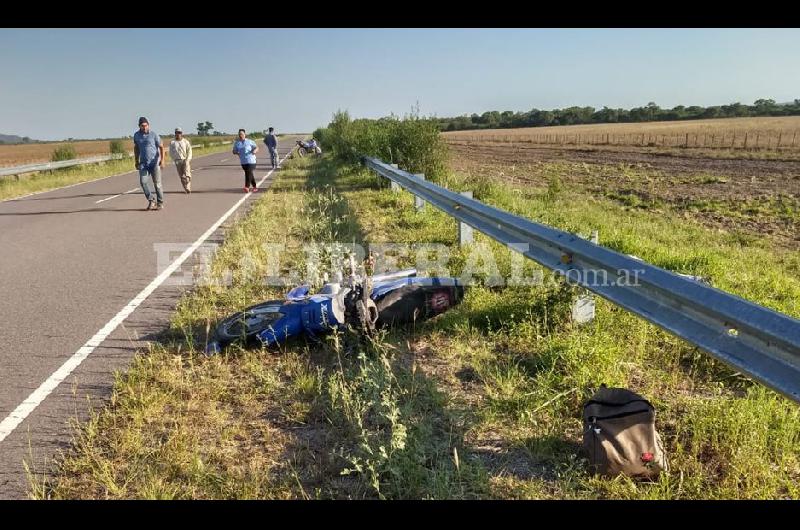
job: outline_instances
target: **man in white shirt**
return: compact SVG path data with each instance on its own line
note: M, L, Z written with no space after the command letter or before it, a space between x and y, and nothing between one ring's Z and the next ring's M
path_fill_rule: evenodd
M171 141L169 149L170 156L175 163L177 171L184 189L187 194L191 194L191 171L190 162L192 158L192 149L190 141L184 138L181 127L175 129L175 139Z

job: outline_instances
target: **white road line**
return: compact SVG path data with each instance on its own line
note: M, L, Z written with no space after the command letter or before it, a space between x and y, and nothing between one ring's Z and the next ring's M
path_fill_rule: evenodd
M220 163L223 163L227 161L228 159L229 161L229 158L225 158L225 159L220 160Z
M97 347L140 305L209 237L242 205L252 195L248 193L241 198L217 221L171 264L121 310L102 328L80 348L45 381L34 391L0 423L0 443L13 432L20 423L43 402L43 400L83 362L93 350ZM271 169L261 180L258 185L262 183L275 171Z
M90 183L96 182L115 177L137 172L137 170L133 170L108 176L76 183L73 184L36 192L20 196L0 200L0 203L14 201L26 198L32 196L56 191ZM212 153L207 155L202 155L197 159L220 154L218 153Z
M140 189L138 187L131 190L112 196L96 201L95 200L95 204L98 204L112 199L120 196L124 194L129 194Z
M69 185L24 195L7 199L1 200L0 199L0 203L14 201L32 196L50 192L56 191L73 187L85 184L96 182L114 177L125 175L129 173L134 173L135 171L130 171L116 174L91 180L81 182Z
M95 204L98 204L112 199L118 197L122 195L123 194L119 194L112 196L96 201L95 200Z

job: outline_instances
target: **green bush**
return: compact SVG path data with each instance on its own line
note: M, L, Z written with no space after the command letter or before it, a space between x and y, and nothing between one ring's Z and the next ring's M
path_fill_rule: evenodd
M364 156L375 157L390 163L396 163L400 168L413 173L425 173L427 178L434 179L443 174L446 158L446 145L441 139L437 122L433 119L420 117L416 111L402 118L393 115L378 119L360 119L352 120L348 111L336 111L328 128L315 130L315 136L319 133L321 142L329 148L336 158L349 163L356 163Z
M319 143L323 145L327 145L327 141L329 133L327 128L317 128L312 134L313 137L317 139Z
M72 144L65 144L55 149L52 154L51 159L52 162L75 159L77 158L77 154L75 149Z
M118 154L123 156L127 155L126 149L122 140L116 139L118 140L111 140L109 146L110 154L114 155Z

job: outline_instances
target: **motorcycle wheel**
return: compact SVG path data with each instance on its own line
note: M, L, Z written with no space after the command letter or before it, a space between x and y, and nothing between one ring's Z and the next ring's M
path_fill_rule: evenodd
M214 334L214 341L224 345L239 340L243 340L245 344L251 344L257 341L256 335L266 329L283 316L279 311L284 304L284 300L271 300L247 308L243 311L235 313L218 324Z
M301 148L303 147L299 148L298 148L297 152L299 157L303 158L306 154L306 152L305 148Z

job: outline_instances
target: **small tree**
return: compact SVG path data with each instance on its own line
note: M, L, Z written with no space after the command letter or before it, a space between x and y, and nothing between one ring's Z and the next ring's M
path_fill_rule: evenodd
M66 144L59 147L54 150L51 157L51 161L56 162L58 161L69 160L77 158L77 154L75 149L72 144Z
M208 136L210 130L214 128L212 123L209 120L204 122L198 122L197 126L198 136Z

